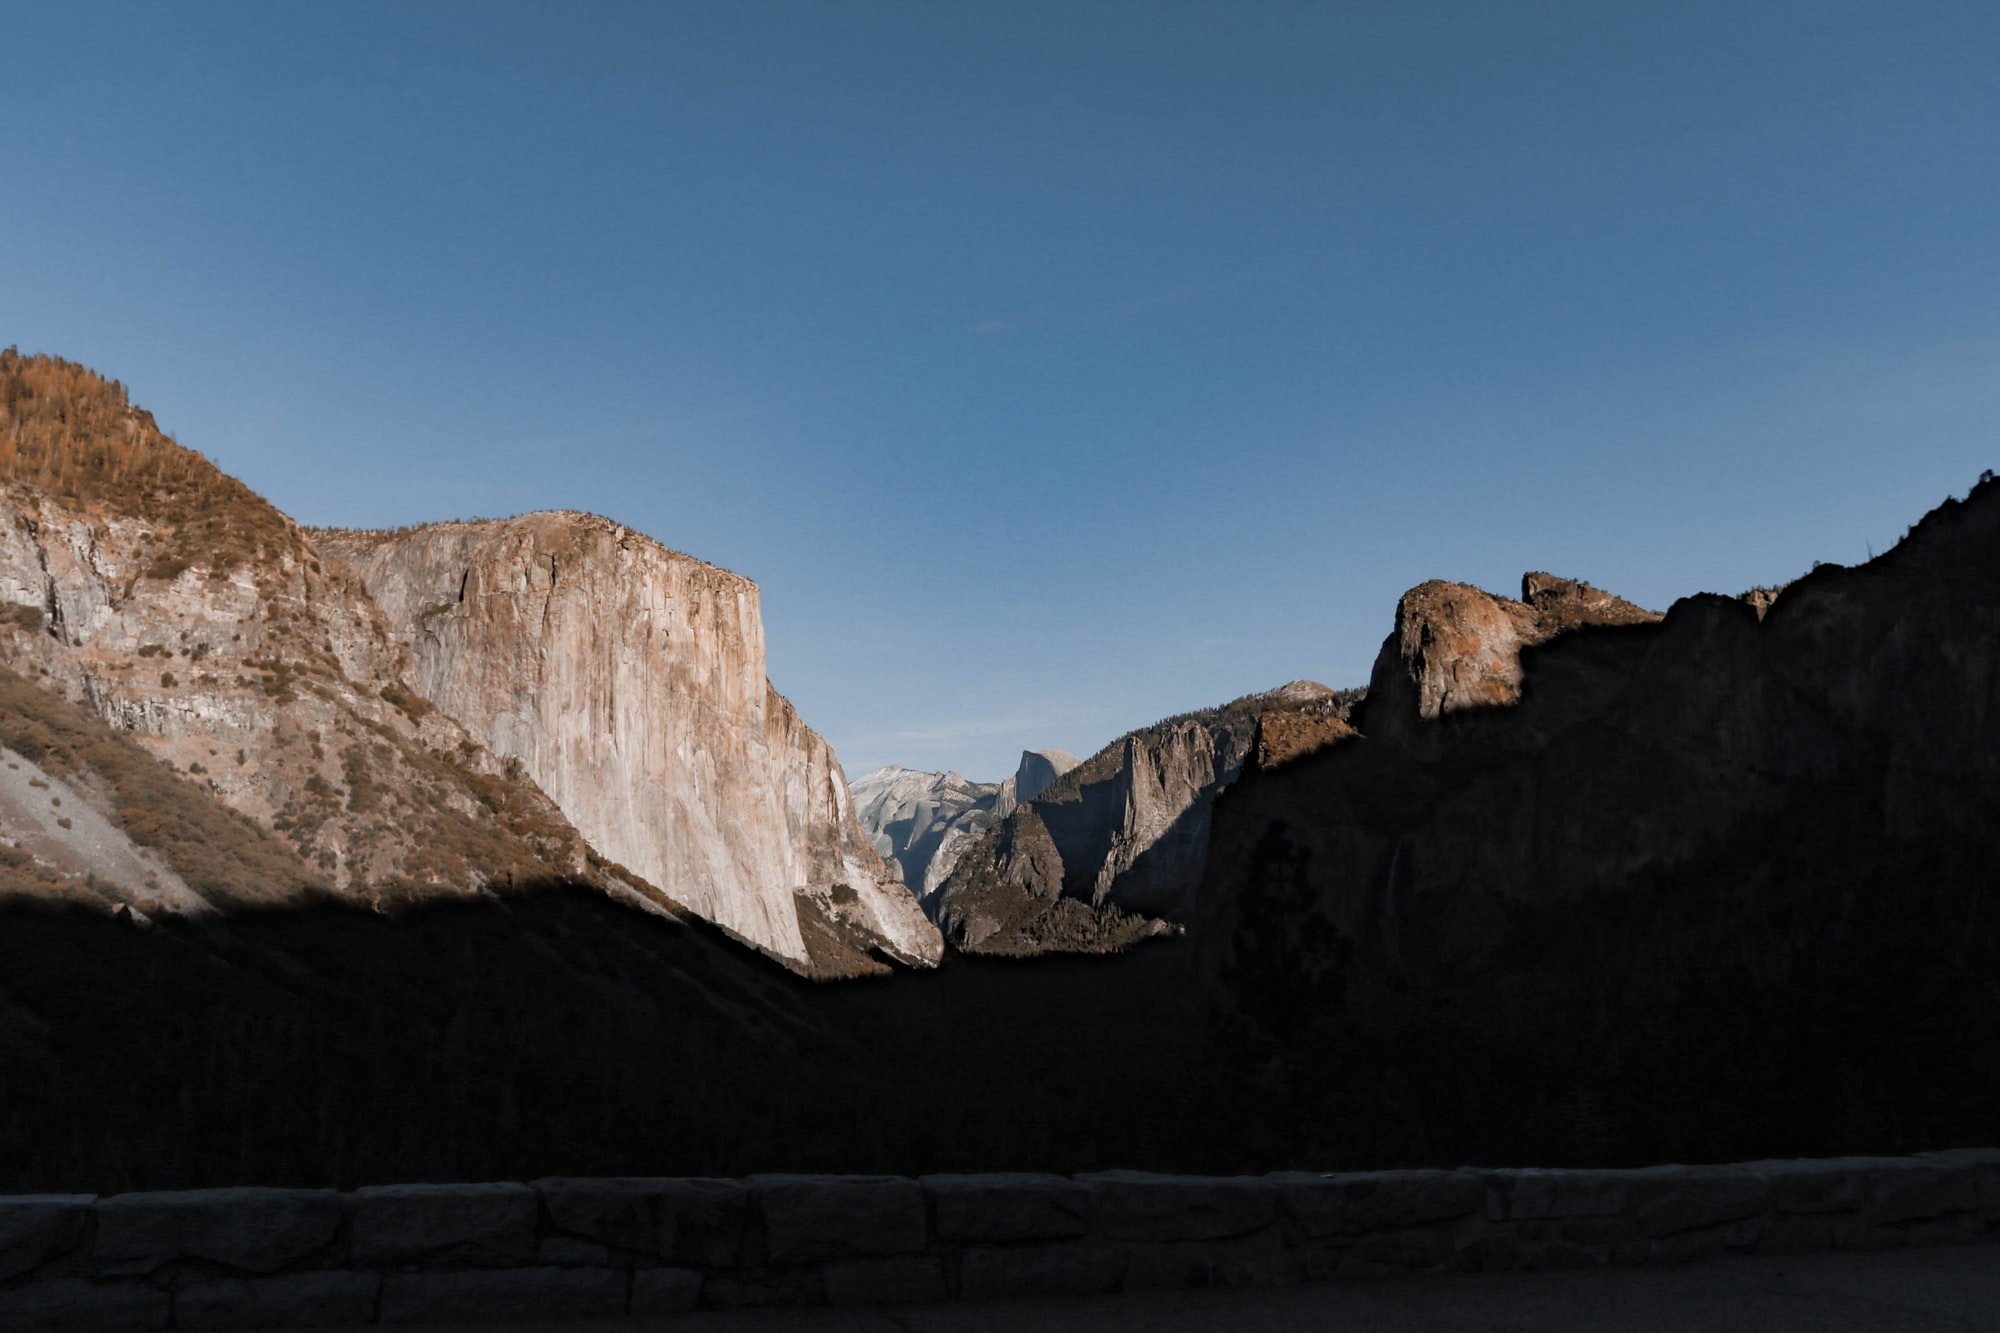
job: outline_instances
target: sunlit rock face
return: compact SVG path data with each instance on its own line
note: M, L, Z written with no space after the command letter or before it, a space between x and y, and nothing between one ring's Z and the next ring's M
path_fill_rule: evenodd
M1186 917L1206 861L1210 808L1217 793L1239 775L1267 713L1338 721L1355 696L1309 681L1296 681L1222 706L1173 718L1126 735L1034 792L961 857L925 905L955 944L970 951L1024 954L1069 951L1102 953L1169 930Z
M601 853L736 935L787 960L810 962L798 897L807 895L859 943L909 963L933 964L942 952L939 936L861 830L835 755L767 681L758 589L753 581L681 554L609 520L571 512L542 512L508 520L434 524L392 533L324 533L319 544L354 567L413 656L418 689L498 754L518 761Z
M932 773L891 765L858 778L851 786L861 822L876 849L899 866L904 883L928 904L960 858L1000 819L1006 817L1021 800L1033 798L1080 762L1075 756L1054 748L1023 751L1016 773L1001 783L973 783L956 772Z
M1524 574L1520 601L1497 596L1470 585L1434 579L1408 591L1399 601L1394 630L1379 654L1369 687L1369 733L1383 737L1406 732L1411 724L1473 709L1510 706L1520 701L1523 677L1522 652L1582 627L1652 624L1662 617L1590 585L1542 573Z
M0 352L0 658L36 691L83 709L174 771L179 786L163 788L143 773L149 799L113 804L114 781L95 764L131 767L115 745L18 690L6 710L22 727L66 729L73 739L67 775L126 834L172 846L192 801L218 801L271 835L234 847L183 841L174 875L154 872L160 891L142 895L144 874L106 871L102 883L134 882L135 901L166 912L189 906L174 877L198 899L223 907L297 900L305 892L331 891L370 902L587 873L587 846L548 800L409 687L410 658L353 574L323 557L308 533L254 492L162 434L116 383L66 361Z

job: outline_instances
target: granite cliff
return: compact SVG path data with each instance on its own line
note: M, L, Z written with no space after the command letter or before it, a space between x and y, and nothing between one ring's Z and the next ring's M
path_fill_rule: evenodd
M1274 690L1242 698L1222 707L1172 718L1120 738L1011 811L963 855L925 904L957 948L990 953L1095 952L1118 950L1140 939L1173 932L1187 917L1206 857L1210 808L1217 792L1234 780L1253 745L1259 718L1269 712L1339 721L1355 697L1313 682L1296 681Z
M292 902L326 891L380 905L438 893L460 894L553 878L587 878L666 908L660 898L596 863L587 844L540 791L410 688L411 660L357 580L284 515L199 455L168 440L117 384L57 358L24 356L0 352L0 650L7 666L8 762L56 768L35 780L60 780L100 818L61 817L49 827L9 826L9 838L29 837L69 897L113 899L149 913ZM216 801L260 832L246 840L189 811ZM147 773L132 744L164 767Z
M1409 591L1398 602L1394 631L1378 656L1369 684L1371 735L1404 734L1413 723L1473 709L1511 706L1522 697L1522 652L1584 626L1633 625L1657 622L1662 617L1589 585L1540 572L1523 575L1521 600L1499 597L1469 585L1433 579Z
M378 534L310 533L198 454L171 442L119 386L67 361L0 352L0 689L0 858L12 865L0 892L160 915L304 902L329 894L381 907L556 881L582 882L654 912L696 911L801 970L825 977L883 970L878 954L916 965L938 960L940 938L861 833L835 756L764 677L757 586L602 520L569 513Z
M975 783L955 772L931 773L892 765L863 776L850 784L860 822L877 850L899 867L904 883L928 905L963 853L1022 800L1032 798L1081 761L1059 749L1023 751L1016 772L1001 783Z
M354 570L411 656L416 692L530 777L599 851L723 928L783 958L829 971L864 967L871 950L917 966L937 962L941 939L863 833L833 752L767 681L758 587L748 579L678 553L608 519L551 511L507 520L433 524L391 533L319 531L318 544Z

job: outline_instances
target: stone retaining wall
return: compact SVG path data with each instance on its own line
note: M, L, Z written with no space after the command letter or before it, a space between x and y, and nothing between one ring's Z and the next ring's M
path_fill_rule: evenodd
M1475 1270L1677 1262L1713 1255L1955 1244L2000 1239L2000 1150L1966 1150L1903 1158L1845 1158L1627 1170L1436 1170L1205 1178L1117 1171L1087 1175L756 1176L745 1179L545 1179L532 1184L394 1185L351 1191L250 1188L117 1195L0 1196L0 1328L220 1329L665 1313L762 1305L908 1303L1215 1286L1275 1285L1416 1270Z

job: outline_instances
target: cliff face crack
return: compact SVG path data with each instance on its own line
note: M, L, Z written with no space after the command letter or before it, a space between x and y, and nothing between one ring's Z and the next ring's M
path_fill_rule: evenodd
M548 557L550 582L549 589L542 608L541 623L544 636L548 633L552 615L553 604L557 588L557 568L556 557L552 554Z
M31 542L43 581L43 607L47 620L47 634L61 642L66 642L63 613L58 593L57 581L50 569L46 546L42 540L39 524L24 517L21 526Z

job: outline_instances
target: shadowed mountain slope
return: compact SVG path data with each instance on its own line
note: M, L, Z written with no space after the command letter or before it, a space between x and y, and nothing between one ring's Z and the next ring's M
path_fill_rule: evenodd
M1253 767L1217 802L1208 871L1192 930L1222 1005L1239 1020L1234 1059L1308 1156L1358 1121L1394 1132L1394 1152L1434 1160L1489 1151L1497 1132L1526 1160L1614 1160L1898 1148L2000 1132L2000 896L2000 484L1987 482L1926 516L1895 549L1858 568L1821 567L1772 596L1684 598L1658 621L1621 612L1534 646L1513 603L1500 636L1423 634L1439 584L1406 597L1357 720L1362 733L1267 771ZM1461 682L1507 681L1510 653L1519 664L1502 697L1450 702Z
M1270 712L1338 721L1356 697L1309 681L1298 681L1217 708L1175 717L1128 734L1059 776L1031 800L1022 803L960 858L947 879L925 903L954 945L972 953L1108 952L1170 931L1187 916L1206 853L1209 809L1217 791L1234 779L1254 743L1259 718Z

